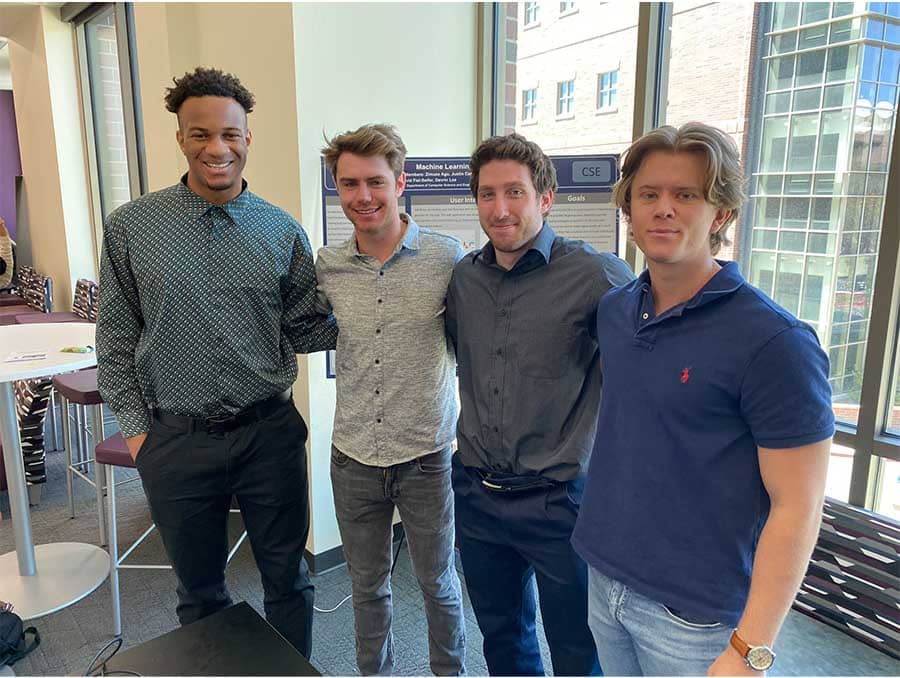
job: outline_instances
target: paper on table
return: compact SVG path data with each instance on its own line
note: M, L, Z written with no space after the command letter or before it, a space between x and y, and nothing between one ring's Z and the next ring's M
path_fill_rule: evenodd
M45 352L30 351L26 352L15 352L11 353L5 358L4 362L14 362L37 361L46 359L47 355Z

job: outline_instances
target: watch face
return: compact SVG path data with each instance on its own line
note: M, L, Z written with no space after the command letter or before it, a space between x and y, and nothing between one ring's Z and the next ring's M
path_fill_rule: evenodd
M759 671L766 671L773 665L775 656L772 650L765 646L758 646L756 647L751 647L746 657L747 662L752 669Z

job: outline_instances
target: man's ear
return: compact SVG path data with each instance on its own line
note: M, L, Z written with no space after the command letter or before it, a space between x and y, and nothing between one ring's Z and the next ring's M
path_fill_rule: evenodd
M539 198L540 209L542 215L546 215L551 208L555 197L555 193L553 189L549 189L549 190L541 194Z
M715 218L710 227L710 234L717 233L731 217L733 210L729 209L717 209Z

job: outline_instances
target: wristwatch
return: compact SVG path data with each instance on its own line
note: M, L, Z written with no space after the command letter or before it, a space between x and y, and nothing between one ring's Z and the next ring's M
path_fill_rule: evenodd
M742 640L735 629L730 638L730 645L742 656L749 667L754 670L759 671L766 671L771 668L774 663L776 655L770 647L764 645L756 646L752 646Z

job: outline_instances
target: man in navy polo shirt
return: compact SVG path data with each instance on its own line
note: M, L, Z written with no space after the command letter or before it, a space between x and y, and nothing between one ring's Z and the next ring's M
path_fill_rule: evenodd
M744 199L737 148L727 135L707 125L691 122L678 129L663 127L640 138L627 152L613 198L629 220L635 243L644 252L648 268L638 279L607 294L599 304L597 328L606 395L601 402L596 441L572 545L589 565L589 622L607 675L752 674L768 669L775 659L771 647L799 586L818 533L833 420L827 358L812 329L743 280L736 264L714 258Z

